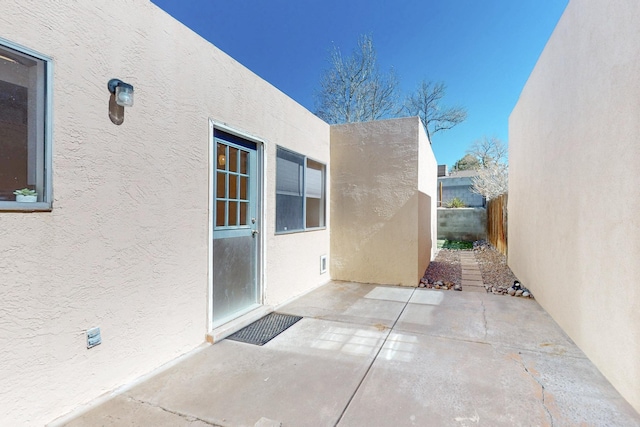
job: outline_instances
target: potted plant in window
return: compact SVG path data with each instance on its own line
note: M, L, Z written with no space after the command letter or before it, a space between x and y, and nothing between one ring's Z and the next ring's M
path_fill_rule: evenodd
M27 188L22 188L24 189L17 190L12 193L16 195L16 201L19 202L36 202L37 200L37 192L34 190Z

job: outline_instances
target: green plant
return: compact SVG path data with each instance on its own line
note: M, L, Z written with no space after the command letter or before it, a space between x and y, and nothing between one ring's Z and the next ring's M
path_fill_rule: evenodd
M15 195L30 196L36 196L37 194L38 193L34 190L27 188L22 188L24 189L16 190L12 193Z
M473 249L473 242L467 241L442 240L437 240L437 247L440 249L451 249L464 250Z
M446 202L445 207L450 208L462 208L466 207L466 204L460 199L456 197L452 199L447 203Z

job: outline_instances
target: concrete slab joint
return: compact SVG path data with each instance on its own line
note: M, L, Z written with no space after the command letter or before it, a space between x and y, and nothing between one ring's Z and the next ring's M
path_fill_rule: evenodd
M388 425L400 426L431 425L640 425L640 415L629 405L541 307L536 301L498 297L488 293L456 292L344 282L332 282L279 308L278 312L302 316L301 320L261 347L224 339L71 422L65 427L137 425L206 427L225 426L280 427L284 426L327 426L350 427Z

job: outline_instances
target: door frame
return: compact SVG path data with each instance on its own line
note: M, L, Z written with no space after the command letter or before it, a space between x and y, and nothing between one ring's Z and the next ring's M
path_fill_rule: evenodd
M209 156L208 215L208 273L207 312L207 333L211 333L213 329L213 248L215 188L216 158L215 130L223 131L256 144L256 161L257 167L256 176L257 180L256 197L256 209L258 221L256 228L259 232L257 235L256 274L258 297L258 302L260 306L264 305L264 286L265 244L264 232L265 228L265 198L266 180L265 173L266 169L265 162L265 141L250 134L236 129L213 119L209 119L209 136L208 140ZM239 317L247 313L240 313Z

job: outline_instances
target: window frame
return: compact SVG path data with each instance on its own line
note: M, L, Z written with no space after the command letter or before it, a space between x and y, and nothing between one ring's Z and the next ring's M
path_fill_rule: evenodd
M17 53L31 57L35 60L43 62L44 68L44 72L43 81L38 81L37 85L44 85L43 96L44 96L42 117L44 121L42 129L43 133L42 140L36 140L37 149L43 148L43 159L42 170L35 172L42 174L43 190L39 191L41 197L41 201L28 203L20 203L15 201L0 201L0 212L21 212L52 211L52 205L53 196L52 187L52 148L53 143L52 138L52 131L53 117L52 113L53 87L53 59L34 50L23 46L0 37L0 48L16 51Z
M327 217L327 175L326 173L327 167L326 163L317 160L284 147L276 145L276 183L275 193L276 197L275 206L275 234L278 235L298 233L312 231L322 230L326 229ZM303 161L303 166L302 181L300 184L302 191L301 199L302 197L302 228L290 230L278 230L278 172L277 163L280 151L283 151L292 155L301 157ZM311 227L307 227L307 173L309 161L322 166L321 172L322 176L321 181L321 196L323 226Z

